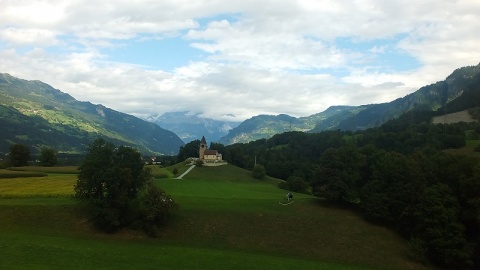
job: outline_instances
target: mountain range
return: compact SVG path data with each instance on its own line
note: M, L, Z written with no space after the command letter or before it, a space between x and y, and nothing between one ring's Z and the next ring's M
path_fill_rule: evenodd
M146 118L146 120L157 124L162 127L175 133L186 143L199 139L203 136L207 137L211 141L215 142L224 136L226 136L230 130L238 126L241 122L227 121L220 121L209 118L202 117L200 113L193 113L186 111L180 112L168 112L161 115L153 115Z
M37 149L43 146L50 146L62 152L75 153L82 153L94 138L102 137L117 144L135 147L145 154L157 154L176 155L183 144L196 140L204 136L210 141L224 144L245 143L255 140L269 138L276 134L289 131L318 132L329 130L360 130L378 126L411 111L428 111L443 114L474 108L479 112L480 100L480 65L463 67L456 70L444 80L425 86L406 96L387 103L352 106L333 106L322 112L304 117L295 117L284 114L276 115L257 115L240 123L236 122L221 121L205 118L201 114L186 112L170 112L142 119L110 109L102 105L79 101L41 81L29 81L0 73L0 152L7 152L10 145L14 143L22 143Z
M414 111L439 111L439 113L449 113L480 106L480 65L464 67L457 69L444 80L425 86L406 96L387 103L353 106L333 106L322 112L310 116L298 118L282 114L278 115L259 115L246 120L235 128L231 129L227 135L221 138L218 142L223 144L244 143L259 139L272 137L273 135L289 131L318 132L329 130L359 130L376 127L407 112Z
M58 90L40 81L30 81L17 78L10 75L0 73L0 152L7 152L11 144L18 143L29 145L34 151L45 146L52 147L60 152L73 153L82 153L94 139L101 137L114 143L134 147L145 154L172 155L178 153L180 147L185 144L174 132L161 128L157 125L124 113L118 112L101 105L78 101L69 95Z

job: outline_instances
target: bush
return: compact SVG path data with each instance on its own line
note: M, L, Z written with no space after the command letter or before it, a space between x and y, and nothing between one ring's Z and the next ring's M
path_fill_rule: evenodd
M253 169L252 172L252 177L256 178L257 179L262 179L266 176L265 167L263 165L257 164L256 164Z
M158 232L161 225L165 223L168 219L173 211L177 210L179 206L173 201L171 197L158 187L152 184L150 184L147 189L145 194L140 198L141 219L142 219L143 226L142 226L146 233L151 236L158 236Z
M292 176L288 178L286 182L288 189L289 190L295 192L304 193L308 193L309 185L305 180L300 177L294 176Z
M197 159L195 163L196 166L198 167L202 167L204 165L204 161L201 159Z

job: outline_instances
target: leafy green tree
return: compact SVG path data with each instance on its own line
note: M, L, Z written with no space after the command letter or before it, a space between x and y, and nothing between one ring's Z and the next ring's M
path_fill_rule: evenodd
M331 148L325 151L320 158L320 164L317 171L316 178L313 184L315 194L323 197L330 201L340 203L349 202L353 202L357 200L360 187L359 184L361 182L362 178L361 172L366 165L366 158L354 145L347 145L337 149Z
M166 222L173 211L177 210L179 206L173 201L171 197L158 187L152 184L149 184L146 190L145 194L142 195L140 199L141 207L141 215L143 223L143 229L151 236L158 236L159 226Z
M265 167L264 166L260 164L256 164L253 169L252 172L252 177L253 177L257 179L263 179L266 175Z
M58 161L57 156L57 152L55 149L48 147L43 147L41 150L39 158L40 164L42 166L54 166L56 165Z
M411 209L418 201L425 188L425 181L424 176L418 163L408 157L398 153L392 152L388 152L377 156L377 160L373 166L372 171L372 180L367 183L362 189L361 198L361 206L368 217L380 221L386 222L396 226L398 230L409 226L403 226L403 222L409 223L408 219L411 215Z
M28 146L21 144L14 144L10 146L9 153L9 159L10 165L14 167L27 166L30 159L30 150Z
M194 140L180 147L179 152L177 156L177 162L182 162L189 158L194 157L198 157L199 155L199 150L200 140Z
M417 248L417 252L420 251L426 256L437 264L449 269L460 269L472 265L471 257L473 252L472 245L468 244L465 238L465 229L458 219L460 207L448 186L444 184L436 184L426 189L418 204L415 207L414 215L416 219L415 227L413 229L413 235L420 249Z
M300 177L296 176L290 176L286 181L288 191L289 190L295 192L304 193L308 193L309 185L305 180Z
M112 232L131 223L136 215L133 210L134 203L137 198L139 193L149 182L152 179L151 172L143 169L144 163L139 152L129 147L121 146L117 148L112 144L102 139L98 139L89 146L85 159L79 168L80 170L75 188L75 196L81 203L86 205L90 212L92 222L100 229L108 232Z

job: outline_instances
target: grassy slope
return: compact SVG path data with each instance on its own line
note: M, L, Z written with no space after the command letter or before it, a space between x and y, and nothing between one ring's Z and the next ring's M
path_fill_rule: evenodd
M466 146L458 149L451 149L443 150L446 152L451 154L455 154L469 156L480 158L480 152L478 152L474 151L475 148L480 145L480 140L466 140Z
M288 206L279 205L278 201L282 200L285 192L272 186L273 179L253 181L247 171L229 165L218 167L196 168L182 180L166 179L157 180L158 185L171 194L182 207L171 222L165 226L159 239L148 239L143 236L129 232L124 232L114 235L107 235L94 232L76 209L73 200L66 198L36 198L0 199L0 269L89 269L93 268L114 269L149 269L153 268L176 269L285 269L289 268L304 269L426 269L407 260L407 248L404 241L388 230L364 222L361 217L349 211L326 206L307 195L295 194L295 203Z

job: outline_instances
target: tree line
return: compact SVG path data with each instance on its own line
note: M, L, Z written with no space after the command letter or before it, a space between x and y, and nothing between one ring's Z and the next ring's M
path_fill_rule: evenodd
M435 125L428 123L429 113L415 112L391 121L377 128L354 132L336 130L317 133L289 132L276 135L269 139L263 139L244 144L234 144L225 147L223 156L229 163L248 169L252 169L255 161L263 165L268 175L286 180L282 188L298 191L310 191L315 195L333 203L347 205L361 212L368 220L389 226L410 241L412 256L421 261L429 261L438 266L450 269L479 269L480 263L480 159L470 156L448 154L443 150L464 147L467 139L480 139L480 123L439 124Z

